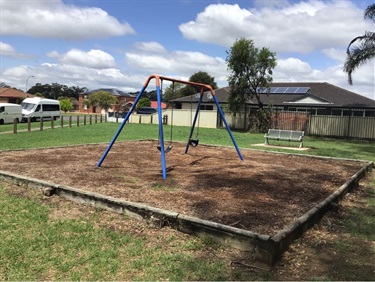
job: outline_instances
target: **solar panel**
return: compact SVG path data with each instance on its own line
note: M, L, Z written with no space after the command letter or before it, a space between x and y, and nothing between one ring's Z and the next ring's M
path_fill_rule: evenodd
M285 93L289 93L289 94L293 93L297 93L296 92L298 88L299 87L288 87Z
M311 87L299 87L296 91L295 93L300 93L304 94L308 92L310 88Z
M285 93L288 88L289 87L277 87L274 92L271 93Z

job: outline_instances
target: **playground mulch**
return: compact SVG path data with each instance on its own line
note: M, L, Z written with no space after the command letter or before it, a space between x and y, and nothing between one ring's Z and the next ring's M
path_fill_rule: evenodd
M88 145L0 152L0 169L14 173L81 189L184 214L264 234L274 235L332 193L342 185L363 166L363 163L353 161L316 158L291 154L283 154L241 149L245 161L241 161L234 147L221 147L201 145L189 148L188 154L184 154L186 144L174 143L173 149L166 154L167 179L163 179L161 169L161 160L156 141L133 141L115 143L100 167L95 167L106 148L107 144Z

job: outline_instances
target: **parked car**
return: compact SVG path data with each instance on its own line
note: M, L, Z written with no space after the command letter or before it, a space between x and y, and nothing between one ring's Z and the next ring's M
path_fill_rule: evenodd
M157 113L157 109L150 107L141 107L137 110L137 114L152 114Z

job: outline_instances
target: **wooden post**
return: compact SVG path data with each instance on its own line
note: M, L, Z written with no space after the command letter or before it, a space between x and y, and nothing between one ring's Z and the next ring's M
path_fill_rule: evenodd
M102 123L102 113L100 116L100 123Z
M72 127L72 116L69 116L69 127Z
M91 126L92 124L92 115L89 115L89 120Z
M84 115L83 119L84 117L84 125L86 125L86 115Z
M77 115L77 126L78 128L80 124L79 123L79 115Z
M97 122L97 114L95 114L95 125Z
M40 120L40 131L43 131L43 118L41 115Z
M13 133L16 134L17 132L17 126L18 122L17 118L14 118L13 123Z
M64 120L63 122L64 118L64 117L62 114L60 118L61 128L63 128L63 124Z
M55 117L51 116L51 128L54 129L54 118Z
M31 130L31 118L29 117L27 118L28 128L29 133Z

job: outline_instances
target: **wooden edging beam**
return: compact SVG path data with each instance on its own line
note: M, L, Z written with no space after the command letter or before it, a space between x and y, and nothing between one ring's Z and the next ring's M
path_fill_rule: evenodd
M374 162L368 162L340 188L291 224L274 236L264 235L218 223L169 211L115 198L70 187L56 184L0 170L0 179L18 185L41 190L44 195L49 196L56 195L80 204L87 204L99 208L126 215L143 221L156 228L160 228L167 226L188 234L203 238L208 237L215 241L234 248L247 251L252 259L248 264L267 269L274 265L276 262L295 239L299 238L305 231L319 221L324 214L328 211L336 208L338 203L348 192L357 187L359 180L365 176L368 171L371 171L374 166Z

